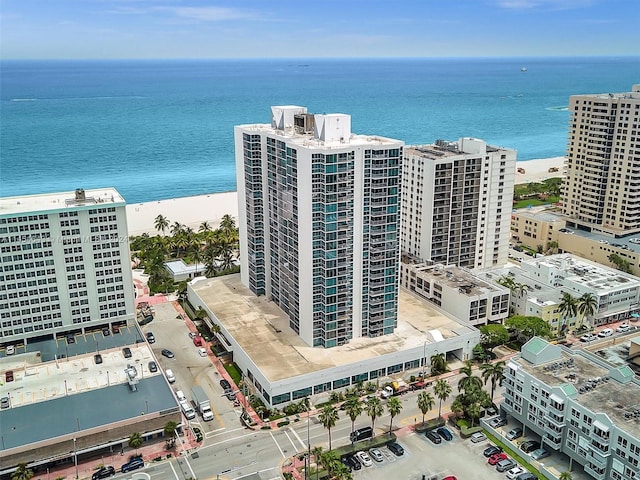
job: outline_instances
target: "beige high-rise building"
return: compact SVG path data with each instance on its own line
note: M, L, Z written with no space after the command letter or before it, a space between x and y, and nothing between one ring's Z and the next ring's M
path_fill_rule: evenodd
M640 84L632 86L632 92L577 95L570 97L569 111L571 115L569 133L565 181L563 195L563 213L568 216L567 226L618 236L640 231Z
M402 251L419 258L447 265L454 264L461 267L480 269L505 264L508 260L508 247L516 164L516 151L486 144L482 139L462 138L455 142L438 141L433 145L406 146L402 174Z

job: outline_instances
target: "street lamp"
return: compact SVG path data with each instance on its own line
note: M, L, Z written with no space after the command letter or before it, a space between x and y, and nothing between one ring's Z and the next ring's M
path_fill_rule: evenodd
M76 479L80 478L79 477L78 470L77 451L76 444L76 439L74 436L73 440L74 446L74 461L75 467Z

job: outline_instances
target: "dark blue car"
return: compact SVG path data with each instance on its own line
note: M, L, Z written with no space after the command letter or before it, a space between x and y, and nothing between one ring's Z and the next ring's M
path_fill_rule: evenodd
M139 456L133 458L128 462L122 465L121 470L122 473L124 473L144 467L144 462L143 457Z
M445 427L441 427L437 429L438 434L447 441L452 441L453 437L452 433Z

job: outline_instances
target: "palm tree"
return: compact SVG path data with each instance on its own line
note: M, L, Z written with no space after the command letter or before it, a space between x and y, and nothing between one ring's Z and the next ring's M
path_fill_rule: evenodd
M352 397L345 402L344 409L346 413L349 417L352 423L351 433L355 431L355 422L358 416L362 414L363 410L363 406L358 397Z
M334 470L336 463L339 459L339 458L336 452L330 450L325 452L320 455L320 462L325 469L326 469L329 474Z
M11 480L30 480L34 475L33 471L27 467L27 463L20 463L12 474L11 476Z
M436 383L434 387L434 392L436 396L439 400L439 406L438 419L442 418L441 417L441 412L442 402L448 398L452 392L452 388L447 381L443 379L439 379Z
M330 452L332 447L331 440L331 428L333 428L339 418L339 413L335 406L331 405L326 405L320 413L318 417L324 428L328 429L329 447Z
M206 221L205 221L200 224L198 231L203 233L205 234L211 231L211 227L210 224Z
M596 310L598 306L598 301L595 295L591 293L584 293L577 301L577 312L583 317L581 318L588 317L586 318L592 317Z
M425 422L425 417L429 410L433 408L435 401L433 397L430 393L426 392L421 392L417 398L417 403L419 408L423 415L422 420L422 424L426 423ZM437 382L444 382L448 386L444 380L440 380Z
M227 233L231 233L236 231L237 229L235 222L235 220L228 214L227 214L222 217L219 228L224 232Z
M447 372L445 355L442 353L439 354L435 354L430 357L431 366L431 370L432 374L436 375Z
M458 381L458 391L465 391L465 392L474 386L481 388L482 386L482 381L480 378L473 375L472 367L472 363L470 360L466 360L463 367L460 368L460 373L466 375Z
M559 477L559 480L572 480L572 476L570 472L566 471L564 472L562 472Z
M182 232L183 230L183 225L181 224L177 221L175 221L172 225L170 231L173 236L175 236Z
M376 418L380 417L384 412L383 406L379 397L372 397L367 400L365 407L366 411L372 422L372 430L374 429L375 423Z
M566 292L562 292L561 301L559 305L559 311L563 316L563 322L561 330L565 330L566 328L568 317L576 317L578 307L576 299L570 293Z
M556 241L549 241L547 244L547 254L552 253L557 253L558 247L558 242Z
M136 450L136 454L139 447L143 444L143 440L142 436L139 432L135 432L129 437L128 442L129 447Z
M319 475L319 469L321 457L323 452L323 448L320 446L316 446L311 449L311 454L313 455L316 465L316 480L318 479ZM309 468L310 466L310 459L309 461Z
M529 288L528 285L521 283L516 283L515 286L515 292L517 293L518 297L520 297L524 296L527 292Z
M401 411L403 407L402 403L400 401L397 397L393 397L388 400L387 405L387 409L390 415L390 421L389 434L392 430L392 424L394 417L398 415Z
M501 385L504 378L505 361L498 361L492 364L490 363L485 363L480 366L480 368L482 371L482 377L486 386L489 379L491 382L491 403L493 403L493 398L495 390L496 384Z
M154 225L157 231L162 233L164 235L165 231L169 226L169 220L165 217L163 215L159 214L155 219Z

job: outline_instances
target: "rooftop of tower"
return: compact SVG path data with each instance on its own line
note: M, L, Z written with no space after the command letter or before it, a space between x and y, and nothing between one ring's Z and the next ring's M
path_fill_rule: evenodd
M512 149L496 146L489 145L484 141L480 139L465 137L455 141L438 140L433 144L405 146L405 155L412 155L433 160L464 156L465 155L483 155L487 153L506 151L512 151Z
M629 99L640 100L640 84L636 84L632 86L632 87L630 92L614 93L583 94L572 95L572 97L578 97L593 98L595 97L605 99Z
M472 332L473 328L462 324L402 289L399 294L398 326L393 334L372 338L357 338L344 345L326 349L310 347L289 327L288 317L272 302L265 296L258 297L242 284L239 273L216 278L200 279L191 284L194 291L214 314L225 330L229 332L267 378L273 382L338 366L354 363L401 350L436 342L440 337L448 339Z
M87 190L79 189L72 191L52 193L48 193L0 198L0 216L9 216L30 213L47 213L66 210L74 207L101 206L124 206L125 200L115 188L109 187L108 188L94 189Z

